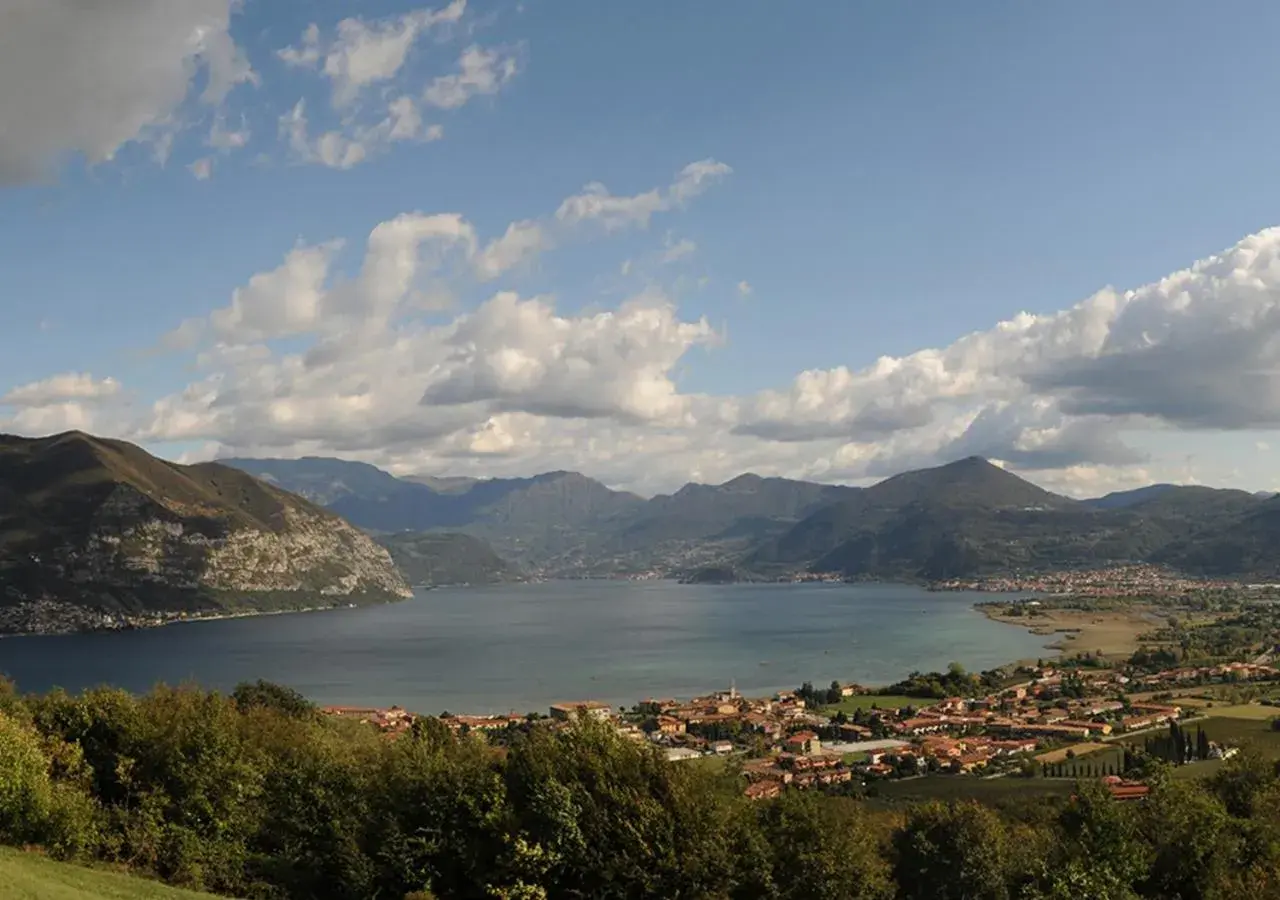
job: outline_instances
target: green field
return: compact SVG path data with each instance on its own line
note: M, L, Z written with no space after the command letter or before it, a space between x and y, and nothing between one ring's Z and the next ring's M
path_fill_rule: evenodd
M994 804L1020 801L1029 798L1065 797L1070 795L1075 782L1068 779L1055 779L1011 777L988 779L959 775L934 775L917 778L876 782L868 800L874 805L889 806L919 802L958 800L974 800Z
M885 695L863 694L844 698L837 704L824 706L823 709L831 713L842 711L849 715L860 709L869 709L873 707L889 709L910 706L924 706L936 701L920 698L895 695Z
M175 889L152 881L117 873L55 862L38 855L0 847L0 896L7 900L201 900L210 900L213 895Z
M1280 759L1280 732L1272 729L1269 719L1241 717L1237 714L1224 716L1218 716L1218 708L1206 710L1208 717L1185 720L1180 723L1183 730L1193 735L1201 728L1211 741L1238 747L1252 747L1268 758ZM1142 747L1145 739L1159 731L1120 739L1120 743L1127 743L1133 746ZM1234 712L1237 708L1229 708Z
M1202 727L1210 740L1234 746L1255 748L1266 756L1280 759L1280 731L1273 730L1268 720L1221 717L1215 715L1209 718L1191 723L1185 727L1193 729L1197 726Z
M1226 718L1249 719L1266 721L1280 716L1280 709L1273 706L1266 706L1259 704L1240 704L1208 707L1203 710L1206 714L1216 718Z
M1223 764L1224 760L1203 760L1176 767L1172 770L1171 777L1175 780L1193 780L1212 776Z

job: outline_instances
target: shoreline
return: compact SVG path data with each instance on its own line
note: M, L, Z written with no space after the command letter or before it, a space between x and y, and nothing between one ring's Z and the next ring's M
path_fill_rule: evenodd
M1085 652L1098 654L1105 658L1128 657L1142 645L1138 635L1151 631L1155 624L1147 616L1148 610L1144 607L1101 611L1051 608L1028 615L1012 616L1003 613L1006 608L998 604L978 603L973 607L991 621L1022 628L1032 634L1053 639L1045 644L1045 649L1053 651L1053 655L1060 658L1072 652Z
M47 612L60 613L71 621L84 621L91 618L108 619L97 624L71 625L43 630L9 630L0 625L0 639L26 637L49 637L123 632L167 627L172 625L264 616L320 612L380 605L411 600L412 596L380 601L264 610L252 609L203 613L159 612L154 620L141 615L133 620L108 618L113 615L65 601L45 600L29 602L33 606L48 606ZM856 580L844 581L819 578L769 581L737 581L720 584L690 584L673 575L661 578L631 577L529 578L490 583L433 585L411 585L414 595L428 591L501 587L514 588L559 582L648 583L657 581L694 587L709 586L760 585L782 586L841 585L848 586L874 584L915 587L931 592L946 593L955 591L937 590L927 583L909 580ZM975 593L1009 593L1000 591L975 591Z
M113 622L92 627L69 627L52 630L0 630L0 639L42 637L63 637L76 635L109 634L158 629L178 625L247 618L323 612L382 605L386 602L399 602L412 598L406 597L396 601L386 601L374 603L350 603L333 605L261 610L252 609L191 614L177 613L161 613L165 617L156 620ZM107 615L84 608L76 607L76 615ZM59 604L60 607L71 607L75 604Z

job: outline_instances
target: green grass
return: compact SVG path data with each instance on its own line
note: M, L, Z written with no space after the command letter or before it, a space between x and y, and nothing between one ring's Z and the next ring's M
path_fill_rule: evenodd
M1194 737L1198 728L1202 728L1211 741L1238 747L1251 747L1259 751L1264 757L1280 760L1280 732L1272 729L1269 720L1215 715L1217 709L1209 709L1207 718L1197 718L1180 723L1184 731ZM1139 734L1129 738L1123 738L1122 742L1141 748L1146 738L1168 732L1154 731L1146 734Z
M928 699L894 695L856 695L844 698L837 704L824 706L823 709L833 714L839 711L844 711L848 716L861 709L869 709L875 707L884 709L911 706L924 706L936 702Z
M932 775L919 778L875 783L875 796L869 798L870 802L884 806L933 801L973 800L994 804L1020 801L1029 798L1065 797L1070 795L1075 782L1067 779L1024 778L1013 776L994 779L986 779L962 775Z
M1203 709L1206 713L1216 718L1252 719L1265 721L1280 716L1280 709L1273 706L1266 706L1259 704L1241 704L1237 705L1217 705Z
M1193 780L1210 777L1223 765L1224 760L1204 760L1190 763L1173 768L1170 776L1175 780Z
M212 895L181 890L140 878L108 871L55 862L38 855L0 847L0 896L7 900L200 900L210 900Z
M1210 740L1242 747L1249 746L1255 748L1267 757L1280 759L1280 732L1272 729L1269 721L1263 720L1213 716L1207 719L1187 723L1185 728L1193 732L1197 726L1202 727Z

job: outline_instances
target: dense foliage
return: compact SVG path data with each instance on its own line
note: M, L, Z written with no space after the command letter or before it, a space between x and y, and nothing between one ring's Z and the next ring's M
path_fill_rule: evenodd
M194 689L160 688L142 698L108 689L24 699L0 690L0 841L43 844L55 857L117 861L180 884L251 898L724 898L929 898L1223 898L1276 896L1280 888L1280 782L1273 764L1247 753L1231 760L1207 783L1174 782L1156 762L1148 802L1119 803L1098 782L1081 782L1070 801L1041 800L997 808L962 802L887 809L853 798L787 791L774 800L748 802L736 772L671 762L595 723L560 729L531 721L497 749L476 736L456 737L438 720L421 720L407 733L392 739L361 723L326 719L290 690L257 682L227 697Z

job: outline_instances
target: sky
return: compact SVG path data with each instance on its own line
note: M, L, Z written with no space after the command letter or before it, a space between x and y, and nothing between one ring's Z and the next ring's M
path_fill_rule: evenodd
M924 2L734 3L455 0L270 3L265 0L0 0L0 431L36 436L76 429L134 441L172 460L323 455L368 461L398 474L513 476L567 468L646 495L747 472L863 485L897 472L980 454L1051 489L1082 497L1159 481L1280 490L1280 183L1275 47L1280 5L1263 1L1129 0L1125 3Z

